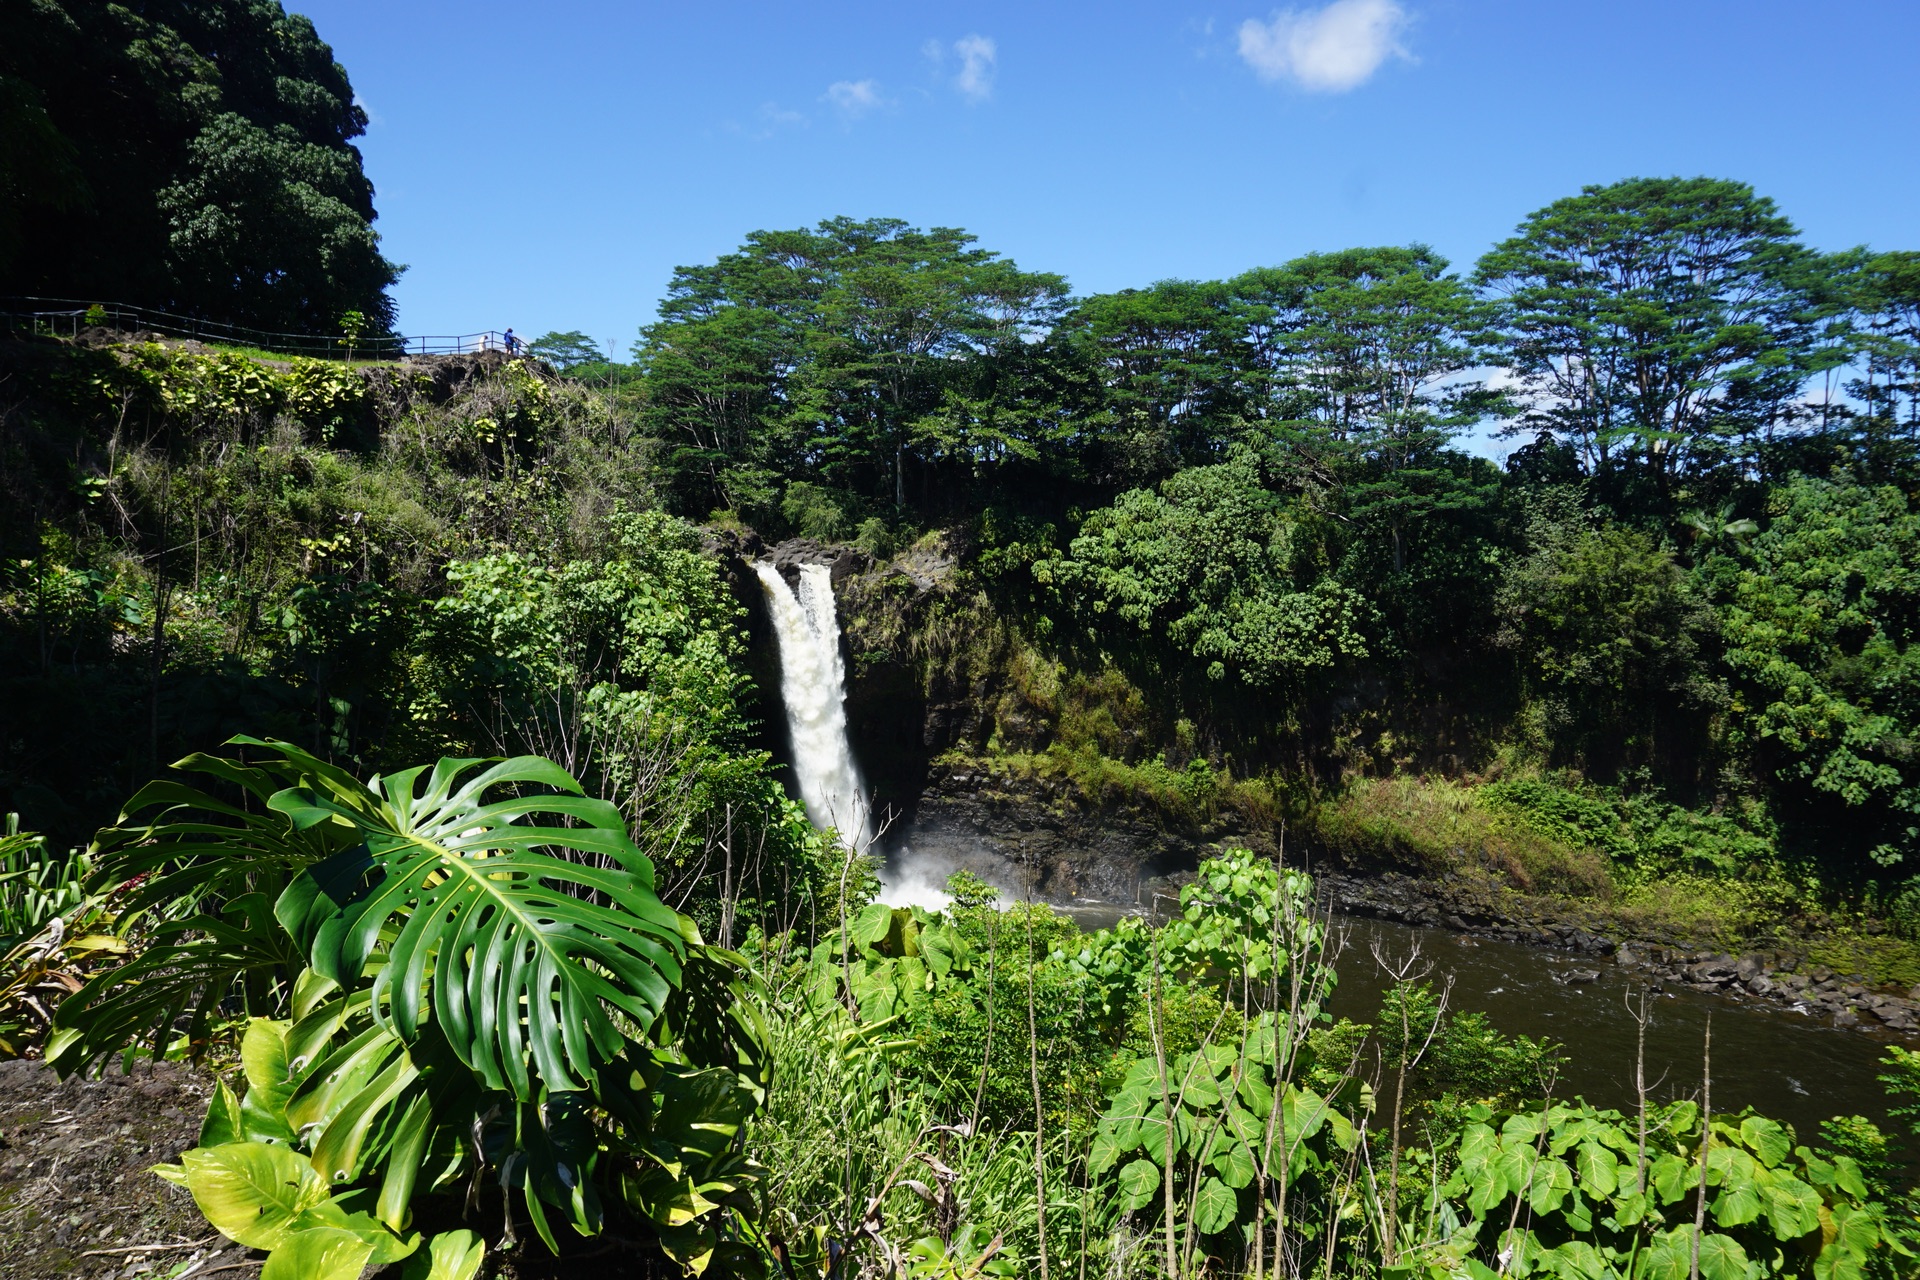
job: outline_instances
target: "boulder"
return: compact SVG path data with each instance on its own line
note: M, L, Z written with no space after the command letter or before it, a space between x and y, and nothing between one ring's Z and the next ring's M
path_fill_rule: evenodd
M1699 961L1690 966L1688 970L1689 974L1695 982L1719 982L1736 977L1737 969L1736 962L1730 956L1720 955Z

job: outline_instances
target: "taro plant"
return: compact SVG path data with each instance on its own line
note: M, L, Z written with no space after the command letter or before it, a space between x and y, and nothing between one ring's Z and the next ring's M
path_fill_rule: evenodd
M1855 1161L1843 1155L1826 1158L1794 1142L1791 1129L1755 1114L1706 1118L1696 1102L1685 1100L1648 1111L1645 1123L1583 1104L1556 1104L1497 1118L1489 1107L1476 1108L1459 1134L1450 1176L1436 1182L1412 1222L1426 1242L1408 1252L1400 1275L1435 1279L1461 1274L1565 1277L1633 1276L1656 1280L1754 1280L1768 1276L1810 1275L1835 1280L1911 1273L1913 1257L1901 1226L1872 1197Z
M765 1090L760 1029L739 988L739 957L704 945L692 923L663 904L617 810L547 759L449 760L362 782L288 744L237 737L255 761L192 756L175 767L225 785L219 793L172 780L150 784L96 843L101 881L123 885L129 902L169 908L148 952L90 983L64 1006L47 1057L66 1072L136 1048L198 1050L222 1015L251 1014L241 1047L246 1093L218 1092L196 1148L161 1174L185 1185L218 1230L269 1255L268 1276L356 1276L365 1265L407 1260L408 1275L456 1280L479 1266L481 1242L462 1228L424 1241L413 1225L417 1200L437 1194L463 1202L466 1222L497 1221L509 1246L522 1219L559 1253L558 1227L595 1235L613 1211L641 1225L668 1255L705 1274L760 1274L751 1191L760 1173L740 1153L742 1130Z

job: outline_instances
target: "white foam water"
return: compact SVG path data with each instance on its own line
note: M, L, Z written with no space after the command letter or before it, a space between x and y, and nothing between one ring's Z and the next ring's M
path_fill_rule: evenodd
M836 607L828 568L818 565L800 565L797 592L770 562L758 562L753 566L766 591L777 640L781 669L781 690L791 741L794 774L809 818L817 827L837 830L845 846L866 854L873 840L869 806L863 781L851 751L844 706L845 682Z

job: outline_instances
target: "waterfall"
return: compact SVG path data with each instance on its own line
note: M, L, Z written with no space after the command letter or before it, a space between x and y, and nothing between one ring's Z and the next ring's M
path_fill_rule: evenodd
M757 562L753 566L766 591L775 630L781 669L781 689L791 739L794 772L809 819L819 828L835 827L848 847L866 853L873 837L865 788L851 751L844 707L845 685L839 628L829 569L820 565L800 565L797 593L770 562Z

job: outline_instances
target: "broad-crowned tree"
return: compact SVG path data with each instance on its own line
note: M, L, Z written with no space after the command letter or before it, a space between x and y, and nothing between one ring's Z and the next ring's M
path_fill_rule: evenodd
M606 362L610 356L591 337L582 331L551 331L527 343L528 354L549 364L557 371L565 373L584 365Z
M1794 225L1744 183L1703 178L1632 179L1564 198L1528 216L1517 233L1481 258L1474 276L1498 304L1502 345L1497 357L1517 379L1526 409L1514 431L1549 431L1575 445L1589 474L1632 473L1621 482L1643 481L1659 507L1685 500L1682 484L1722 466L1750 461L1761 441L1803 422L1801 395L1808 378L1825 362L1845 362L1846 352L1826 331L1842 311L1823 259L1801 243Z
M174 0L130 6L98 0L45 0L9 7L0 44L0 181L0 225L11 224L34 250L0 262L0 293L91 298L169 309L275 330L336 333L340 315L357 310L373 334L390 330L394 308L386 293L400 270L382 256L373 230L373 191L352 141L367 125L345 73L306 17L287 14L277 0Z
M1053 317L1067 289L1060 276L1021 271L958 229L921 230L895 219L837 218L809 230L754 233L740 250L711 265L677 269L660 321L646 330L637 352L649 379L649 427L669 445L670 466L700 479L701 495L735 506L744 487L764 501L763 487L776 475L806 478L895 509L929 499L935 487L934 463L952 450L951 434L935 421L953 391L965 388L976 366L1037 336Z

